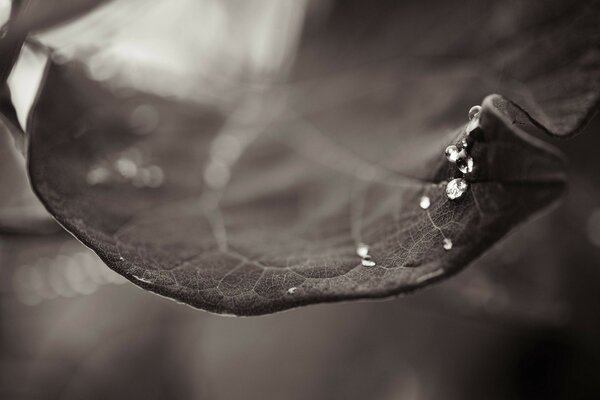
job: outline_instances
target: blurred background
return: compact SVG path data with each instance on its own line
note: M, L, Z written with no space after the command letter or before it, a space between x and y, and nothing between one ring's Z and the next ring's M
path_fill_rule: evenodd
M600 144L600 121L597 117L574 140L554 142L570 159L570 190L562 204L521 227L457 277L407 297L386 301L318 305L262 317L228 318L199 311L141 290L107 268L98 257L55 224L29 189L23 158L16 150L6 125L2 126L0 158L0 399L378 399L591 399L600 397L600 160L596 154ZM312 69L311 57L303 58L299 71L293 68L298 49L306 38L311 43L339 12L340 2L309 0L206 0L152 1L131 0L110 2L95 9L96 2L57 2L54 10L61 23L34 36L32 44L23 50L9 81L19 122L24 127L48 58L58 63L76 62L83 66L92 80L105 83L117 93L139 90L173 99L217 105L225 113L252 114L264 92ZM132 114L132 126L144 133L155 128L157 114L150 108ZM217 190L226 178L216 166L202 177ZM1 1L0 18L7 21L12 3ZM369 16L385 14L384 5L374 5L378 12ZM348 43L369 38L347 37ZM71 3L81 4L81 11L70 8ZM160 184L156 177L142 184ZM312 59L325 56L316 51ZM39 15L50 12L42 7Z

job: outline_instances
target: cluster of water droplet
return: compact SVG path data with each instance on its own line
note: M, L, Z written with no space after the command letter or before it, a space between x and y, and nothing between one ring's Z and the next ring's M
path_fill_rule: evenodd
M160 166L151 164L146 161L144 156L138 148L132 147L120 153L115 157L103 160L92 167L88 172L86 176L86 182L90 185L97 185L109 183L129 182L137 188L158 188L164 183L164 174L163 170Z
M481 127L479 121L481 110L481 106L474 106L468 112L469 122L465 130L465 134L458 143L448 146L445 151L445 155L449 162L456 164L458 170L462 176L453 178L447 183L444 182L439 185L445 185L446 196L451 200L457 199L464 195L468 189L469 185L465 177L473 172L474 166L473 158L469 155L469 151L472 147L474 139L472 134ZM422 195L419 201L420 208L427 211L431 205L431 199L426 195ZM448 251L453 248L453 243L451 239L443 236L443 248ZM436 226L437 229L442 230Z
M102 286L113 284L122 284L128 281L124 278L106 267L98 257L89 251L72 248L72 244L61 247L58 255L51 258L41 258L33 263L20 265L15 270L12 281L15 295L20 302L27 305L36 305L44 301L62 297L69 297L92 294Z
M473 144L473 133L480 128L479 120L481 112L481 106L474 106L469 111L469 122L466 128L464 137L456 144L451 145L446 148L445 154L449 162L456 164L457 168L462 175L461 177L454 178L447 183L446 188L446 194L448 198L452 200L460 198L468 189L469 185L465 177L473 172L474 166L473 158L469 154Z

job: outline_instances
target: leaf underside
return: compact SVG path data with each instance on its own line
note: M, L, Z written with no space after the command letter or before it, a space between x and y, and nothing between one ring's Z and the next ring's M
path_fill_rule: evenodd
M348 49L340 45L339 33L354 29L352 9L343 15L342 22L300 50L297 69L284 106L271 121L234 121L217 108L188 104L139 93L122 96L87 78L78 64L50 65L28 124L28 166L33 187L46 207L66 229L99 254L107 265L140 287L211 312L245 315L264 314L313 303L392 296L411 291L458 272L518 224L558 199L565 189L564 163L560 153L527 134L542 129L563 137L579 130L595 109L599 93L598 57L585 36L575 30L592 22L587 9L564 14L579 21L577 27L562 20L533 18L541 33L532 38L525 23L515 23L513 36L484 40L487 25L478 20L458 31L450 13L433 34L424 35L419 48L433 57L409 55L418 48L394 30L379 32L381 24L362 35L383 44L392 33L408 55L366 65L361 61L387 57L391 46L363 45L359 36ZM109 163L134 148L164 170L165 182L158 188L137 188L125 179L90 186L87 173L100 163ZM447 200L444 182L459 175L454 165L447 162L443 149L464 137L468 108L483 99L479 131L470 154L476 163L468 191L458 200ZM232 168L230 181L222 191L206 185L203 176L213 154L210 146L215 137L244 129L253 138ZM140 104L158 111L157 131L147 135L135 134L129 116ZM355 251L360 242L368 244L375 266L364 267ZM416 13L426 20L438 16L402 9L388 13L407 22ZM270 110L279 98L269 94L257 103ZM461 63L448 59L462 42ZM429 196L432 205L425 210L418 206L421 196ZM444 36L446 54L435 53ZM558 67L555 62L566 55L575 55ZM454 246L448 251L442 245L449 238ZM469 32L477 27L480 34L473 40ZM544 45L551 38L557 46Z

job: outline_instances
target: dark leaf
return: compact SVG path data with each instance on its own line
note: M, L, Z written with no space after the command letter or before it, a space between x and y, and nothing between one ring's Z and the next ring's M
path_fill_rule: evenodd
M213 312L243 315L263 314L311 303L391 296L410 291L456 273L522 221L557 199L564 189L563 160L556 151L526 134L544 127L561 136L577 131L594 109L598 96L598 61L587 35L578 31L597 17L586 8L529 7L503 4L497 9L482 7L480 19L465 21L465 10L443 5L428 11L425 5L397 6L391 1L388 14L365 17L350 2L335 11L328 29L312 31L298 57L297 81L281 95L277 88L258 98L241 99L234 115L225 116L219 109L195 106L138 93L124 97L85 77L77 63L61 66L51 64L28 126L30 175L35 190L49 210L69 231L98 253L109 266L143 288ZM514 104L495 94L484 99L481 126L470 153L476 166L468 190L461 199L447 200L444 182L460 174L444 157L444 148L463 139L469 107L494 91L515 99L536 121ZM145 167L160 166L165 180L139 189L130 178L126 159L134 154ZM236 137L243 152L230 169L213 165L220 155L213 139ZM132 117L141 107L153 122L155 133L140 135L148 128ZM361 241L369 245L373 266L363 266L356 250ZM494 28L495 13L503 14L509 29ZM418 205L422 196L429 196L431 205L426 211ZM526 34L535 26L542 38ZM261 118L247 119L258 107ZM394 58L365 65L363 61ZM568 55L569 63L556 65Z

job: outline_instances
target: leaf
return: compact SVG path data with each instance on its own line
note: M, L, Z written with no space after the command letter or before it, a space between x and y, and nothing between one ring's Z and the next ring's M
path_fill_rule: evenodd
M211 203L201 177L207 154L208 141L222 122L215 113L199 113L153 97L142 100L160 110L161 133L141 140L129 128L128 113L138 104L129 99L120 102L107 91L86 84L76 72L51 66L31 120L29 158L30 174L37 193L56 218L118 272L145 288L213 312L243 314L267 313L308 303L366 297L382 297L409 291L457 271L524 218L556 199L563 189L562 158L516 130L513 120L526 125L525 115L502 115L503 111L517 113L498 95L485 100L482 121L484 135L472 150L479 172L466 198L453 202L446 199L443 187L436 185L454 174L443 156L444 147L461 133L459 129L449 136L432 135L420 152L418 183L366 160L313 131L308 124L288 123L274 129L287 131L258 138L242 158L218 208ZM160 189L136 189L129 181L91 186L86 183L87 174L100 159L112 157L135 143L150 150L152 159L165 170L166 182ZM363 267L356 253L356 234L370 246L376 267ZM409 156L416 148L408 142L396 149L396 157ZM418 205L418 198L425 193L431 198L432 208L423 211ZM70 104L54 101L54 92L74 101ZM441 247L445 236L455 244L450 252ZM202 130L190 134L189 126Z
M598 67L582 68L582 58L595 56L586 37L574 35L575 27L545 16L533 19L533 26L518 19L509 36L496 35L491 47L489 21L483 13L471 26L455 26L463 10L454 10L415 46L412 34L397 35L397 26L430 32L432 20L449 11L444 5L430 13L396 8L384 16L397 24L377 22L358 32L352 24L365 19L332 17L332 31L314 36L322 39L301 49L293 85L241 99L234 114L226 116L221 109L184 103L139 93L124 97L85 77L78 64L50 65L29 123L29 173L38 196L61 224L100 256L110 267L141 287L211 312L245 315L264 314L313 303L390 296L411 291L454 274L524 220L556 200L565 189L563 158L553 149L524 133L544 129L563 136L576 132L593 111L598 97ZM498 92L515 97L527 111L496 94L485 98L481 115L482 131L471 152L477 166L467 194L456 201L447 200L443 183L457 173L444 157L444 148L463 137L468 107L489 93ZM92 186L88 175L100 165L112 167L133 151L143 154L144 162L163 168L164 184L154 188L136 188L130 180L114 175ZM218 168L219 151L214 138L236 137L243 153L230 168ZM134 117L141 107L152 115L157 132L141 135ZM566 38L565 46L547 47L524 33L536 26L545 38ZM368 243L375 266L365 268L356 252L359 242ZM404 56L366 65L361 62L378 58L400 47L407 51ZM580 55L558 71L554 66L567 48ZM576 8L567 16L591 19L586 9ZM430 197L432 206L425 211L418 206L422 195ZM452 54L464 54L461 63L448 59ZM363 32L347 40L338 33ZM443 249L444 238L452 240L452 250ZM390 46L389 34L402 44ZM548 83L561 79L550 93ZM376 43L367 47L361 35ZM473 42L472 29L481 34ZM574 47L575 38L586 43ZM508 21L515 19L509 6ZM421 24L408 23L415 17Z

